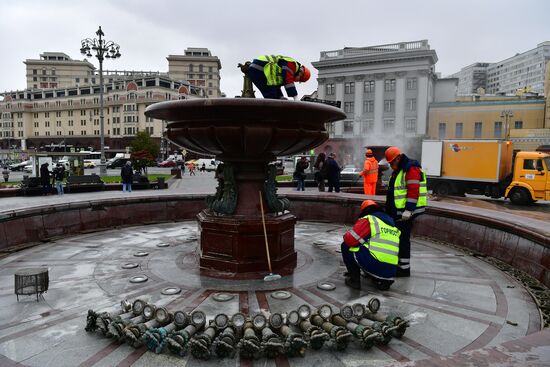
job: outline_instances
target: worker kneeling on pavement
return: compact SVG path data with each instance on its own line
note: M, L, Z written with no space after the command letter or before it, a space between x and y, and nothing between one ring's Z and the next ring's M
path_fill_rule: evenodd
M241 66L241 69L261 92L264 98L271 99L284 99L281 89L283 85L288 97L298 101L298 94L294 82L305 82L310 79L311 73L309 69L297 61L290 57L279 55L265 55L254 59L252 63L248 62Z
M362 270L373 279L375 286L381 290L387 290L394 281L398 260L400 231L395 226L393 219L389 216L372 200L366 200L360 205L361 212L358 219L353 228L344 234L341 248L343 260L347 269L347 276L344 283L354 289L360 289L360 274Z

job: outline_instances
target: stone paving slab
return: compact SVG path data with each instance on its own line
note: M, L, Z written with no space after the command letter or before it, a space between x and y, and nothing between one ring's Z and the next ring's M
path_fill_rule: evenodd
M403 338L364 352L356 342L342 353L327 346L319 351L308 350L304 358L281 358L274 360L261 360L252 364L270 366L339 366L384 365L389 363L422 361L428 358L445 358L454 354L512 341L540 328L540 316L531 298L522 286L507 275L480 260L445 246L420 239L414 239L412 255L413 277L398 279L388 292L380 292L364 279L361 291L349 289L343 283L343 268L338 251L338 246L345 229L342 225L313 222L298 222L296 229L296 246L299 266L293 275L268 284L260 280L231 280L210 278L199 274L193 254L196 250L198 233L195 220L110 230L63 238L0 259L0 344L0 366L5 361L31 366L118 366L179 365L183 366L238 365L251 366L250 362L236 358L203 362L188 356L183 359L166 353L161 355L116 344L100 335L83 331L87 308L115 307L120 299L140 297L152 302L173 302L174 307L188 311L201 308L210 316L220 312L232 313L238 310L254 313L264 310L275 312L289 311L304 303L316 306L327 303L336 308L344 304L367 301L376 295L382 302L381 312L396 312L408 318L412 324ZM46 265L50 268L51 289L39 303L26 296L18 304L12 291L14 271L19 267ZM167 286L182 287L181 295L169 297L160 295L160 290ZM292 297L287 301L275 300L270 294L277 289L289 290ZM213 294L222 291L236 296L230 301L221 303L213 300ZM332 291L323 291L315 287L320 280L333 282L337 288ZM130 284L129 277L144 273L150 280L141 284ZM119 266L130 261L141 264L137 269L123 270ZM132 256L136 251L148 251L150 256L142 258ZM169 247L157 247L158 243L167 243ZM535 330L532 325L538 317ZM506 321L517 323L514 327Z

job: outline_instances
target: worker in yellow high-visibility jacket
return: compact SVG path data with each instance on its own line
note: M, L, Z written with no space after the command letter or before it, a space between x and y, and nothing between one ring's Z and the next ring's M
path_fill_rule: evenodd
M241 66L241 70L248 76L253 83L260 91L264 98L273 99L284 99L281 89L283 85L288 97L298 101L298 94L295 86L295 82L305 82L310 79L311 73L307 67L290 57L279 55L263 55L253 60L253 63L248 62Z

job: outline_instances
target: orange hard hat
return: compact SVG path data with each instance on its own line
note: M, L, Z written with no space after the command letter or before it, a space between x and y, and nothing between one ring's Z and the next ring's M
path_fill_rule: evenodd
M374 155L372 150L371 149L367 149L366 152L366 156L368 157L372 157Z
M309 80L311 76L311 72L310 71L306 66L302 65L303 73L300 79L300 82L305 82Z
M364 210L366 208L370 206L378 206L378 204L372 200L367 200L363 201L360 207L360 210Z
M385 158L388 163L390 163L395 159L401 154L401 152L398 147L393 146L386 149L385 154Z

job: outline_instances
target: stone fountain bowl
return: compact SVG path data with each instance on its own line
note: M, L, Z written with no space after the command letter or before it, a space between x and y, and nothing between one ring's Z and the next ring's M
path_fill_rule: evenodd
M145 112L146 116L169 121L167 128L167 135L170 140L194 152L207 155L215 155L218 159L226 161L271 161L277 156L286 156L300 153L318 146L328 139L325 123L346 119L346 116L340 109L319 103L247 98L221 98L217 99L201 99L170 101L157 103L148 107Z

